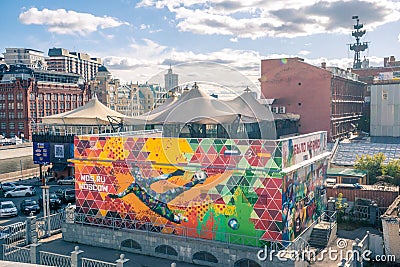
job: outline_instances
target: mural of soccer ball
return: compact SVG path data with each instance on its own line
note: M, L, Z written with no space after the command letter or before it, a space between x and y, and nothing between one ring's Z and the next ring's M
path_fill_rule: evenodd
M236 218L233 218L228 221L228 225L231 229L236 230L239 228L239 223Z

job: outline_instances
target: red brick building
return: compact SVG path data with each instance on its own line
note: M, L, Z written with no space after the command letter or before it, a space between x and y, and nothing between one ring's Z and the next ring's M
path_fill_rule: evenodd
M358 81L357 75L348 71L337 68L326 68L324 63L321 67L317 67L304 62L302 58L290 58L288 59L270 59L261 61L261 91L264 98L273 99L272 109L277 113L292 113L300 115L299 129L299 133L302 134L323 130L328 132L328 140L334 140L347 135L354 130L363 114L364 92L365 83Z
M82 82L82 78L78 74L63 73L51 71L33 69L22 66L10 66L10 69L4 69L0 76L0 134L7 137L19 136L27 139L31 139L32 133L32 128L35 124L41 122L41 117L52 115L75 109L88 101L90 97L90 92L87 85Z

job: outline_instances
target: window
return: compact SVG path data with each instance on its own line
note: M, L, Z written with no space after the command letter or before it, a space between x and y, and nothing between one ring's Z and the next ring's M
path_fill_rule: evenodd
M17 118L21 119L22 117L23 119L23 112L19 111L17 113Z
M203 251L202 251L195 253L193 256L193 260L203 261L207 262L218 263L218 259L213 255L210 253Z
M15 128L15 123L14 122L10 122L9 124L9 128L10 130L14 130Z
M47 93L49 94L46 94L46 100L51 100L51 94Z
M17 109L24 109L23 103L19 102L17 104Z
M8 100L14 100L14 94L10 93L8 93Z
M176 250L172 247L167 245L161 245L155 248L155 250L156 253L164 254L174 256L178 256L178 254Z
M35 96L34 93L30 93L30 100L35 100Z
M5 100L5 95L4 94L0 94L0 100Z
M14 112L9 112L8 116L10 120L11 119L14 119L15 116L13 115L15 115Z
M137 242L131 239L128 239L121 242L121 247L125 247L128 248L141 250L142 249L140 244Z
M23 130L24 128L24 123L22 122L18 122L18 128L19 130Z
M0 127L0 129L5 130L6 128L6 123L5 122L1 122Z
M17 100L22 100L23 98L22 92L19 92L17 95Z
M9 102L8 104L8 108L9 110L14 109L14 102Z
M0 103L0 110L5 109L5 103Z

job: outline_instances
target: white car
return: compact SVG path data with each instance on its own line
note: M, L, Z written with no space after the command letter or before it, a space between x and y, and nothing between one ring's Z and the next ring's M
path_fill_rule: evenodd
M34 187L32 186L18 186L13 189L5 193L5 197L9 198L10 197L27 196L31 196L36 194L36 191Z
M13 189L18 186L18 184L14 182L4 182L3 184L2 182L0 186L3 191L8 191Z
M18 211L16 206L15 205L12 201L2 201L4 202L0 202L0 217L8 217L16 216L18 215Z

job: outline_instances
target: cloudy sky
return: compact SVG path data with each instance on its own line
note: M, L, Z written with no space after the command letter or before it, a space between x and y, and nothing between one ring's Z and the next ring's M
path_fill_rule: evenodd
M210 62L223 68L228 76L212 71L216 76L207 81L218 83L227 79L232 71L237 76L243 75L244 84L252 82L257 86L257 79L260 75L260 61L267 58L302 57L309 63L317 65L324 61L330 66L350 67L353 57L347 45L354 42L351 33L353 23L352 16L357 14L368 32L362 40L370 42L368 51L361 56L369 57L371 66L379 66L383 64L383 57L393 55L400 59L400 0L329 0L325 1L313 0L288 0L284 1L262 0L249 0L245 1L223 0L204 1L196 0L166 0L162 1L146 0L139 1L123 0L79 0L59 1L26 0L24 1L0 1L2 23L0 29L2 36L0 40L0 48L4 53L6 47L22 47L40 50L47 54L49 47L62 47L73 51L86 52L92 56L101 58L112 74L126 82L144 82L154 80L155 76L163 74L171 63L175 71L191 71L196 72L196 68L179 68L180 64L192 64L196 62Z

